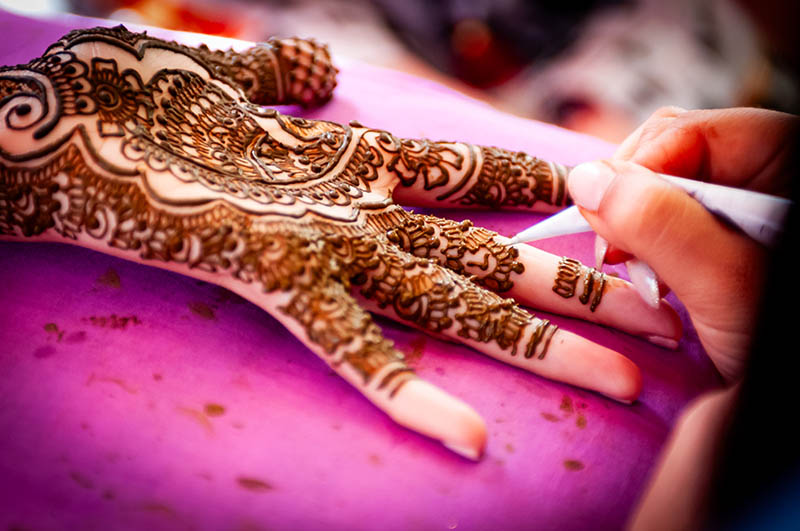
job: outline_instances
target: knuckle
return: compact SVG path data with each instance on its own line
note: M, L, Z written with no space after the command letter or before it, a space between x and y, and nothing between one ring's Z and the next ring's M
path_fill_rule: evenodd
M670 246L673 242L676 234L683 231L682 226L685 220L684 211L684 203L680 195L665 187L650 187L640 200L639 205L641 219L633 226L637 227L637 240L651 246L662 248Z
M679 107L671 106L664 106L655 111L644 123L642 127L643 131L642 136L643 140L653 140L665 133L681 126L679 118L684 118L685 116L695 114L691 111L687 111Z
M636 247L669 245L671 237L675 230L680 230L681 219L683 209L680 197L667 187L658 185L650 185L645 187L636 186L632 192L623 192L620 203L616 207L617 212L612 212L611 219L614 231L631 247L631 251L637 251ZM618 184L626 186L625 182Z
M673 118L657 117L653 117L643 124L641 139L639 145L640 147L654 141L671 128L674 122Z
M650 119L657 118L673 118L688 111L680 107L672 105L667 106L663 106L654 111L650 118Z

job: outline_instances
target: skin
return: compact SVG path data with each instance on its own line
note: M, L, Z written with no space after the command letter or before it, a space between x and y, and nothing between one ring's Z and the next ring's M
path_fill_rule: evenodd
M605 261L613 263L636 258L646 262L663 282L662 293L671 288L685 305L707 352L726 381L733 382L740 378L748 350L761 293L767 252L762 246L728 227L681 190L657 177L654 172L666 173L731 186L738 186L775 195L785 195L788 176L785 172L793 132L798 129L798 118L790 115L757 109L730 109L710 111L684 111L673 107L658 111L621 144L615 158L601 163L611 176L597 208L582 211L598 234L610 244ZM575 180L570 179L570 190L575 198Z
M678 422L630 525L634 529L683 529L699 527L703 519L714 458L723 442L727 422L734 411L738 388L748 356L763 286L767 251L757 243L730 228L711 215L684 192L660 179L653 172L665 173L785 196L790 176L788 167L792 138L800 126L798 117L776 112L748 108L699 111L667 108L659 110L622 143L614 159L597 163L603 178L577 179L574 171L569 182L570 191L584 214L598 234L609 243L606 261L622 262L634 257L645 261L686 306L704 348L729 387L704 395L689 406Z
M469 345L480 352L545 377L590 389L624 402L634 402L642 387L639 369L624 356L534 317L522 304L606 324L640 336L677 342L682 329L671 307L649 308L627 282L613 278L587 285L596 308L581 302L584 283L567 299L552 291L560 258L527 246L515 250L504 237L471 224L409 213L393 201L441 206L557 210L567 204L564 167L520 153L462 143L404 139L355 123L345 126L330 122L294 119L263 107L280 103L321 104L332 95L335 72L325 48L312 42L293 39L275 41L238 53L194 49L114 28L73 32L29 64L0 69L0 233L3 239L66 242L191 276L232 290L265 309L360 392L399 423L438 440L468 458L479 458L487 441L485 423L469 406L418 378L372 320L367 310L381 313L436 336Z

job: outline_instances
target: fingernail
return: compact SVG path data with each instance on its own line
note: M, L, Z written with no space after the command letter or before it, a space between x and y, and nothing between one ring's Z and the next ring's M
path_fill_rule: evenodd
M605 262L605 258L609 247L609 242L599 235L597 235L595 241L595 267L597 270L601 270Z
M656 335L651 335L646 337L647 340L652 343L661 347L672 350L677 350L679 343L678 341L674 339Z
M597 210L608 186L616 175L612 168L606 164L601 162L590 162L580 164L573 168L568 177L568 189L573 200L576 204L588 210L593 211Z
M628 405L632 405L636 400L636 398L632 399L625 399L621 398L608 394L600 392L598 392L599 394L617 402L622 403Z
M454 452L468 459L478 461L481 456L481 452L475 448L471 448L447 442L443 442L443 445Z
M676 105L668 106L667 113L676 116L687 112L687 109Z
M631 281L643 300L650 306L657 309L660 305L660 292L656 273L644 262L635 258L625 262L626 267Z

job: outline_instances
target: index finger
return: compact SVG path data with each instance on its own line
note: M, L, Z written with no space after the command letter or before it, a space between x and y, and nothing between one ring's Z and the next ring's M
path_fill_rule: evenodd
M629 160L658 172L726 185L746 188L770 194L788 196L790 173L787 169L791 152L793 135L800 129L800 118L780 112L751 108L685 111L675 107L667 107L657 111L619 146L615 158Z

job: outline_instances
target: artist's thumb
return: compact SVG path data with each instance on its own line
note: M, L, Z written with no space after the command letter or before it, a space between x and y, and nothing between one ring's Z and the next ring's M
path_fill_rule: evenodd
M613 160L587 163L576 166L569 175L568 184L570 195L597 233L614 246L633 255L647 263L684 303L696 324L725 329L742 327L757 307L766 253L762 247L715 217L684 191L646 168L627 161Z

